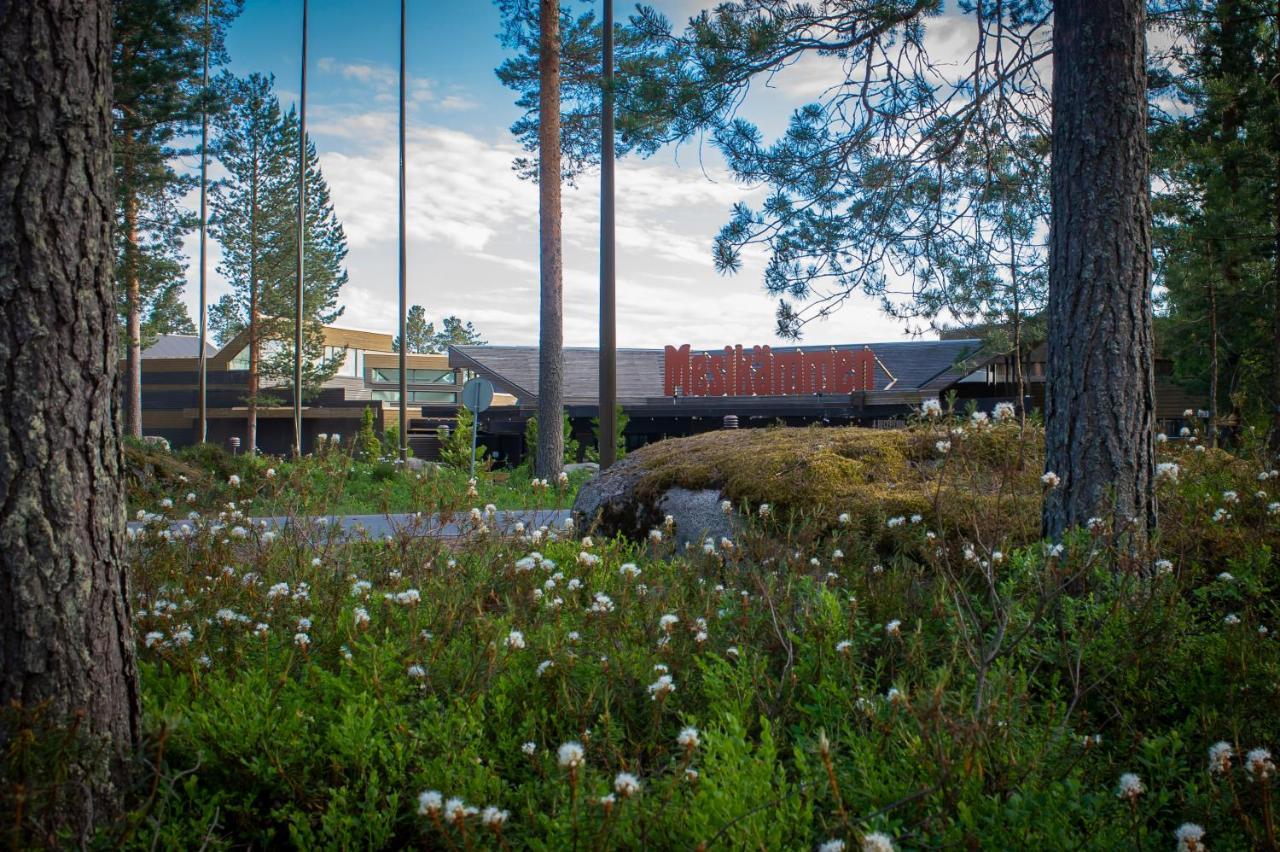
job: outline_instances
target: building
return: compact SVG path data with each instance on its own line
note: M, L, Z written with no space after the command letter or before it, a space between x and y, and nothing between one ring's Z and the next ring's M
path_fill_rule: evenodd
M325 356L343 358L337 374L325 383L314 398L306 400L303 411L303 451L310 451L318 434L355 435L367 407L374 410L377 429L397 423L399 396L399 354L392 351L392 335L333 327L325 327ZM160 337L142 356L143 434L164 437L176 448L197 442L198 426L198 337L171 335ZM437 453L437 427L455 422L461 384L469 377L464 369L451 367L445 354L407 354L410 446L418 456L431 458ZM243 445L247 439L248 335L246 330L220 348L206 346L208 441L228 447L234 437ZM272 404L258 406L258 448L265 452L286 455L294 445L292 390L263 381L259 394L271 397ZM423 405L432 407L432 417L422 415Z
M618 400L629 420L623 437L629 450L659 439L719 429L812 424L897 428L925 401L955 397L960 409L971 403L988 412L999 403L1015 401L1018 390L1009 358L984 356L979 339L951 338L813 347L730 346L699 351L687 346L617 350ZM526 452L524 437L527 422L537 411L538 365L537 346L451 346L446 354L408 354L409 442L415 456L432 460L439 452L438 429L456 425L461 385L472 376L488 378L497 390L492 406L479 417L480 438L497 464L519 464ZM304 451L310 450L318 433L355 435L366 408L373 408L378 430L397 422L399 369L391 335L337 328L325 328L326 357L342 356L342 367L304 407ZM177 447L195 442L197 427L197 340L190 337L164 336L142 355L144 434L163 436ZM247 334L241 334L220 349L207 349L209 441L227 446L234 437L246 441ZM565 403L573 435L583 449L596 443L598 349L565 348ZM276 404L259 407L258 447L267 453L288 454L293 444L292 399L288 387L266 388ZM1172 435L1183 425L1183 410L1203 405L1171 382L1169 363L1157 361L1157 422ZM1029 355L1023 389L1028 410L1044 406L1044 348L1040 346Z
M939 399L952 389L988 408L1007 398L1008 387L989 384L979 356L979 340L923 340L813 347L728 347L706 350L669 346L664 349L619 349L617 355L618 401L630 419L623 437L629 450L655 440L724 428L727 416L741 429L784 423L788 425L820 424L889 427L904 425L906 416L926 399ZM537 410L538 349L530 346L457 346L449 348L449 363L456 368L487 378L512 399L508 405L495 403L480 419L482 439L499 461L514 461L522 457L524 424ZM565 348L565 401L574 437L585 447L595 443L593 419L597 417L598 349Z

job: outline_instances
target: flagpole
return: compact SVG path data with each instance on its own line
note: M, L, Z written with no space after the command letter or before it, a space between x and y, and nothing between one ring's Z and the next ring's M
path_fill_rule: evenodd
M301 457L303 450L302 423L302 364L304 300L306 198L305 179L307 152L306 117L308 0L302 0L302 12L301 85L299 107L298 217L297 224L296 293L294 340L295 345L293 379L294 428L295 438L294 452L296 457Z
M613 0L603 0L603 18L601 158L600 313L600 351L598 409L600 466L603 471L616 461L617 424L616 419L616 317L615 302L616 280L615 244L614 119L614 67Z
M400 5L399 133L399 280L399 421L399 457L402 463L407 460L407 354L408 343L406 333L407 285L406 230L406 68L406 10L407 0L401 0Z
M207 442L207 365L206 352L207 330L207 189L208 101L209 89L210 13L209 0L204 1L204 43L201 120L199 256L199 286L198 395L198 443Z

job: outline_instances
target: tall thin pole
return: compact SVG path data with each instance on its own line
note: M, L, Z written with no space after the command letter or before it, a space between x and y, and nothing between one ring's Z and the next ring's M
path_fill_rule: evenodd
M603 0L603 78L601 140L600 331L599 398L599 456L602 470L616 461L617 424L616 411L617 394L616 389L615 233L614 128L614 69L613 0Z
M204 47L202 84L200 178L199 268L198 412L198 439L201 444L207 441L207 365L206 352L207 330L207 191L208 97L209 89L210 15L209 0L204 1Z
M408 343L406 333L407 289L406 226L406 115L405 111L406 85L406 10L407 0L401 0L400 7L399 150L399 315L399 457L402 462L407 461L407 349Z
M306 119L308 0L302 0L302 29L301 84L299 108L298 216L297 227L297 240L294 375L293 400L294 406L295 456L301 456L303 451L302 426L302 364L305 266L304 262L306 201L305 179L307 152Z

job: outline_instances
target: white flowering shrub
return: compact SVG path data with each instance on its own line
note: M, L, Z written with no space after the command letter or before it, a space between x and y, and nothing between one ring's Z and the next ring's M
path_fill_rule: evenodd
M333 483L341 450L299 464L273 459L273 479L240 468L237 494L207 495L197 482L169 494L183 508L139 506L149 517L128 545L129 579L144 709L135 808L104 844L128 847L283 846L310 848L766 848L1267 848L1280 752L1280 516L1280 481L1254 460L1168 441L1157 452L1180 471L1157 482L1162 526L1145 553L1116 550L1109 517L1058 542L1040 542L1027 522L1051 483L1033 445L1020 448L1017 418L993 418L974 429L939 411L895 443L873 446L930 482L929 501L871 504L827 502L818 510L781 498L733 497L741 527L730 543L679 550L665 525L650 543L609 540L593 529L489 531L466 540L412 535L330 537L329 525L295 523L264 539L255 501L304 509L334 498ZM0 801L19 817L47 797L72 740L45 729L36 708L6 709L31 735L0 759L15 784L0 785ZM500 498L424 480L421 504L460 515ZM179 496L199 492L194 519Z

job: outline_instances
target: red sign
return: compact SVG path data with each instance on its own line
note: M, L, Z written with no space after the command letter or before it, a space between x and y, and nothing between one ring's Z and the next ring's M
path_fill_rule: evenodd
M664 395L669 396L759 396L817 394L847 394L855 391L874 390L876 358L869 348L774 352L769 346L727 346L715 352L693 353L688 344L678 347L666 345L664 355Z

